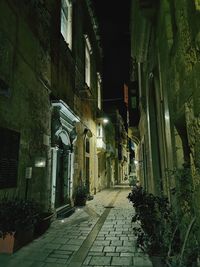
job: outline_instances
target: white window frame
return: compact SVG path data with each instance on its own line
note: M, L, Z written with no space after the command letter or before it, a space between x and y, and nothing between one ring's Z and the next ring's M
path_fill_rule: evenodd
M91 85L91 58L92 50L88 35L84 35L85 39L85 82L89 88Z
M91 84L90 85L91 81L90 68L90 56L89 51L87 46L86 44L85 51L85 81L89 88Z
M102 101L101 96L101 77L99 73L97 73L97 102L98 100L97 105L100 110L101 110L102 106L102 102L100 101Z
M72 49L72 4L71 0L61 0L61 17L60 22L61 26L61 33L66 43L67 43L69 48Z

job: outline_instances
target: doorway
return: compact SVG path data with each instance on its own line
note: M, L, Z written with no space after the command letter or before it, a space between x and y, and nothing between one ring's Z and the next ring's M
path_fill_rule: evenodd
M63 131L59 136L56 149L54 147L52 154L52 198L51 203L52 201L52 207L57 208L58 208L70 203L70 194L71 174L72 170L71 169L71 162L72 158L71 155L70 144L66 145L66 141L63 137Z
M85 167L86 181L86 185L87 193L90 193L90 142L89 138L86 137L85 142Z

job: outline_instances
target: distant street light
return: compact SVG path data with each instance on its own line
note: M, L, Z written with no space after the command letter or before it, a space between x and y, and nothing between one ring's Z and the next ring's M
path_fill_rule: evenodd
M106 124L110 121L106 118L104 118L103 121L104 124Z

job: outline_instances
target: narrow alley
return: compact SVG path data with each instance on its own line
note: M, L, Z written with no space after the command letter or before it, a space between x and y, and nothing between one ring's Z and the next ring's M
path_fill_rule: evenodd
M0 0L0 267L129 267L200 267L200 47L200 0L129 0L123 1L107 0Z
M62 220L55 220L46 233L12 255L0 254L0 266L3 267L72 267L112 266L123 267L129 266L140 267L152 267L151 263L145 255L137 250L135 246L135 240L132 228L131 220L133 213L133 207L128 201L127 196L130 191L130 186L115 186L115 188L103 190L96 195L93 200L87 202L86 206L82 208L77 208L75 212L69 217Z

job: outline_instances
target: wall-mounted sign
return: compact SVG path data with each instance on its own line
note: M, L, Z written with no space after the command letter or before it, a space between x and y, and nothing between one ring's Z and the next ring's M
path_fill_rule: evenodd
M32 167L26 167L25 176L26 179L31 179L32 177Z

